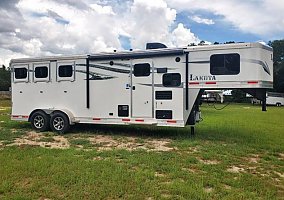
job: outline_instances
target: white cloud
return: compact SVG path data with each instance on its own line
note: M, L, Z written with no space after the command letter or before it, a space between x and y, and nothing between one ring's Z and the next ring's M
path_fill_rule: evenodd
M175 45L176 46L184 46L188 45L192 43L198 44L201 41L189 30L191 29L186 29L182 23L178 24L177 28L173 30L173 42Z
M93 53L101 51L111 51L114 49L122 49L122 45L120 41L121 36L126 36L131 43L132 48L144 49L146 42L160 42L164 43L168 46L183 46L192 43L197 43L202 39L195 35L193 31L188 28L182 23L176 24L177 13L184 11L188 12L195 22L211 25L217 23L214 19L205 18L199 14L200 11L208 13L212 16L217 15L219 20L220 18L230 23L239 30L261 36L264 40L272 37L282 37L284 34L284 2L277 0L263 0L258 2L254 0L243 1L231 0L210 0L119 0L12 0L0 2L0 62L7 64L8 55L19 56L28 56L32 57L37 56L65 54Z
M192 33L190 29L185 28L181 22L174 30L171 30L172 26L174 25L177 13L175 9L170 8L164 0L135 0L131 8L131 11L127 18L130 19L124 28L130 36L130 40L133 48L143 48L147 42L161 42L165 44L170 47L177 46L184 46L190 44L190 43L199 41L199 39Z
M16 53L10 50L4 49L5 48L0 48L0 65L1 67L4 63L7 68L9 65L10 60L12 59L22 57L20 58L28 57L24 54L20 53Z
M283 37L284 31L283 26L284 28L284 2L280 0L261 0L257 1L253 0L244 1L234 0L220 0L216 1L202 0L194 1L196 0L166 0L170 7L178 10L179 11L187 11L192 12L205 11L209 13L223 17L224 20L230 23L242 32L249 33L260 36L264 39L271 39L279 37Z
M13 6L22 16L21 21L24 23L20 24L16 21L10 23L15 27L9 31L4 37L0 32L0 44L3 48L17 53L17 55L23 55L32 57L39 56L65 54L74 54L93 53L103 51L112 51L115 49L122 49L122 45L120 42L120 36L125 36L129 39L132 48L139 49L144 49L147 42L162 42L169 46L186 45L193 41L199 40L192 33L181 24L172 32L172 27L175 26L176 10L169 7L164 0L134 0L133 2L116 0L115 3L122 2L129 7L125 9L128 12L115 12L113 8L113 4L109 2L94 1L90 4L85 0L66 0L66 4L63 4L64 0L22 0ZM116 4L115 10L121 10Z
M196 22L201 24L212 25L216 23L211 19L203 18L202 18L196 15L191 18L191 19Z
M124 28L131 37L131 43L134 48L139 48L144 47L147 42L151 42L156 41L164 42L170 45L170 26L173 24L176 17L176 11L168 7L166 3L162 0L154 0L156 1L148 0L135 0L131 8L130 13L126 16L128 20L125 24Z
M118 23L110 6L102 6L94 4L90 5L89 9L85 10L81 10L74 7L70 7L69 5L60 5L55 1L22 0L22 1L18 6L19 10L25 13L25 18L29 23L26 24L27 32L33 32L39 34L32 34L42 42L41 49L43 53L48 52L56 54L64 53L65 54L72 53L74 54L107 50L111 50L115 48L120 48L120 44L118 39L119 29ZM34 13L50 13L52 10L52 17L51 15L39 17L34 15ZM58 16L59 16L68 23L67 24L57 23Z
M96 4L92 4L89 6L97 12L97 13L102 14L106 14L115 15L115 13L113 11L111 6L103 6Z

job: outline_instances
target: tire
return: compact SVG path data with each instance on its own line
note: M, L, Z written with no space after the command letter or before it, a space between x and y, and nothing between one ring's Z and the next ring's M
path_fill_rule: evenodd
M281 105L281 103L276 103L276 106L280 107Z
M50 118L47 114L42 111L35 111L37 112L33 113L30 119L31 124L33 129L34 129L41 132L49 130L50 126L49 128L49 122Z
M69 129L70 127L69 118L66 116L67 115L61 112L55 112L51 117L50 122L50 126L52 130L52 131L56 132L60 134L66 133Z

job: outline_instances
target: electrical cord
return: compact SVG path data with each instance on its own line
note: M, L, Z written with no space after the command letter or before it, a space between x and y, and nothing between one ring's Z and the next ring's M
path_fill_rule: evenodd
M231 102L230 100L227 104L220 108L217 108L216 105L217 101L215 97L214 99L215 99L212 104L211 102L210 104L209 99L207 96L206 99L208 106L213 106L214 109L219 111L222 110L228 106L237 99L236 98L235 96L234 100L233 98Z

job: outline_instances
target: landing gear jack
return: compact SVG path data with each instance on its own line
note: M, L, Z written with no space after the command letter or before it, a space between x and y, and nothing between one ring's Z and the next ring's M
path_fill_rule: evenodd
M195 127L193 126L190 127L190 132L191 136L194 136L195 134Z

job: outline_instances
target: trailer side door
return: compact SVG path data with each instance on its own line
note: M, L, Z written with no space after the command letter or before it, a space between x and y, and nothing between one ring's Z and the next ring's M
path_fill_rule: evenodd
M153 118L153 75L152 70L153 72L152 60L150 59L140 59L138 60L133 60L132 63L132 70L131 81L132 85L131 90L132 114L132 117L137 118Z

